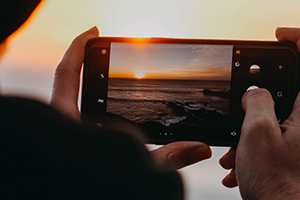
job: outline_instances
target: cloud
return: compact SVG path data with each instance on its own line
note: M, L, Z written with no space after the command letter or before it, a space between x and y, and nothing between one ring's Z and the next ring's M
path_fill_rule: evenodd
M166 68L161 68L160 72L166 74L172 75L175 77L189 78L198 79L209 79L214 80L218 79L223 80L230 80L231 74L232 50L232 46L226 45L191 45L190 50L192 55L185 65L178 65L174 64L173 66Z

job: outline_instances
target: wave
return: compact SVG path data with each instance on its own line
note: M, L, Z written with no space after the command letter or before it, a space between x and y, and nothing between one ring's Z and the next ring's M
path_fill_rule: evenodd
M168 127L169 126L173 124L177 124L185 120L186 120L187 116L165 116L164 118L163 116L161 120L160 120L162 124Z
M168 127L176 125L193 126L202 126L208 122L210 123L216 120L226 120L227 112L225 107L225 111L219 110L214 107L208 103L204 103L192 101L170 101L164 100L142 99L137 99L115 98L109 97L107 102L110 102L110 108L115 108L120 105L114 103L121 103L121 105L127 105L121 108L123 109L117 109L113 111L119 112L122 116L131 120L139 124L146 124L150 126L150 124L157 123L164 127ZM135 108L141 108L137 110Z
M157 133L176 132L181 134L193 130L193 133L202 132L207 129L212 129L210 130L221 128L215 125L221 125L225 127L224 124L229 123L229 115L215 109L209 108L208 105L192 102L188 102L182 103L184 102L171 101L173 102L165 102L166 105L174 111L174 115L170 115L163 117L159 120L147 120L140 124L145 127L144 128L150 132Z
M144 88L139 89L133 88L109 88L108 91L115 92L144 92L149 93L153 92L156 93L175 94L180 94L185 95L198 93L202 93L205 95L222 97L223 98L229 98L230 92L230 90L223 89L217 88L206 89L204 88L195 88L186 90L186 89L177 90L163 89L156 89L158 88L149 89L149 87Z
M163 120L163 125L168 126L171 124L178 124L185 121L185 122L198 124L207 121L209 121L222 118L227 115L222 111L211 108L206 104L197 103L193 102L184 102L186 103L180 102L173 101L169 102L164 102L167 106L171 108L176 114L177 115L172 117L168 120Z
M214 109L215 108L211 108L209 104L205 103L200 103L191 101L187 101L183 102L177 101L157 100L151 99L140 99L124 98L120 98L108 97L108 101L111 102L126 102L130 103L131 102L140 103L147 102L156 103L160 103L164 104L175 111L177 113L183 115L181 114L189 113L195 111L199 111L197 110L203 109L207 111L215 111L221 114L223 114L223 111Z
M221 97L225 98L229 98L230 96L230 91L232 90L226 90L220 91L222 90L216 90L216 91L212 89L204 89L203 94L206 95Z
M165 103L166 101L161 100L145 99L132 99L122 98L118 98L108 97L108 101L110 102L110 101L125 102L146 102L161 103Z

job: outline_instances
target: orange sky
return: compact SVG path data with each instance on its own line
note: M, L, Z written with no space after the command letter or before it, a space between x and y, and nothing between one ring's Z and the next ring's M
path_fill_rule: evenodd
M6 53L0 64L2 93L24 93L33 94L49 100L54 70L68 46L75 36L95 25L99 27L102 36L142 36L165 37L227 39L254 39L275 40L274 31L277 26L300 26L299 0L268 0L264 1L256 0L212 0L208 1L200 0L113 0L109 1L105 0L46 0L31 22L19 33L13 37ZM38 84L33 84L34 80L38 81L43 80ZM42 74L46 77L39 77L35 74ZM16 77L17 72L22 74Z
M110 77L121 78L173 79L214 80L230 80L231 70L231 63L233 46L229 45L214 45L180 44L165 44L161 43L157 44L153 44L149 43L144 45L127 43L111 43L110 64Z

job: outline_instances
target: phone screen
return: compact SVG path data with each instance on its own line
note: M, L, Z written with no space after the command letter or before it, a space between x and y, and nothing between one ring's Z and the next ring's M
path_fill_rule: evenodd
M95 125L114 130L118 120L128 124L136 123L144 131L149 143L164 144L173 141L187 140L192 141L202 141L212 145L219 145L232 146L238 143L241 128L244 116L244 111L241 104L242 97L249 86L254 85L269 90L275 102L275 110L277 118L280 124L290 115L295 98L298 92L298 51L295 45L282 42L238 41L204 40L189 40L183 39L153 38L138 40L134 38L99 38L93 40L87 45L83 76L83 81L81 115L84 122L91 125ZM124 127L120 131L126 131L132 129Z
M112 42L110 49L109 74L107 106L107 112L115 114L126 118L136 123L149 126L162 127L197 127L209 124L220 124L216 121L222 121L229 116L231 76L233 45L181 44L164 43L140 44L124 43ZM159 132L163 130L156 130Z

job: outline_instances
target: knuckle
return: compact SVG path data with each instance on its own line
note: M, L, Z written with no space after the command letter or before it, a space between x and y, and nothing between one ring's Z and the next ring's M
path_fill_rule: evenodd
M73 40L71 44L72 46L77 45L78 45L82 44L82 40L83 40L81 35L80 35L75 38Z
M166 162L169 163L167 164L176 168L180 168L182 167L190 164L194 162L192 162L192 157L191 155L187 153L182 153L184 154L172 152L168 154L167 154L166 158Z
M276 131L274 127L276 127L276 123L275 125L274 120L271 119L267 116L261 115L253 119L245 125L246 124L244 124L242 132L243 132L243 135L249 137L254 138L261 137L262 135L266 136L270 136Z
M168 153L166 156L166 159L167 163L172 163L176 162L178 155L177 157L176 153L170 152L172 153Z
M64 76L68 74L68 70L64 61L62 61L57 67L55 70L55 77L57 77Z
M270 127L272 127L273 123L270 119L269 117L261 115L257 116L254 120L253 118L251 125L250 123L251 130L252 129L264 130Z
M255 123L254 123L257 128L257 129L262 130L270 130L270 129L272 130L274 125L273 121L275 120L271 120L270 117L266 116L262 115L264 116L260 116L256 118Z
M74 38L71 44L73 46L78 46L84 48L88 40L92 39L92 38L96 36L93 35L88 33L84 33L79 35L75 38Z

